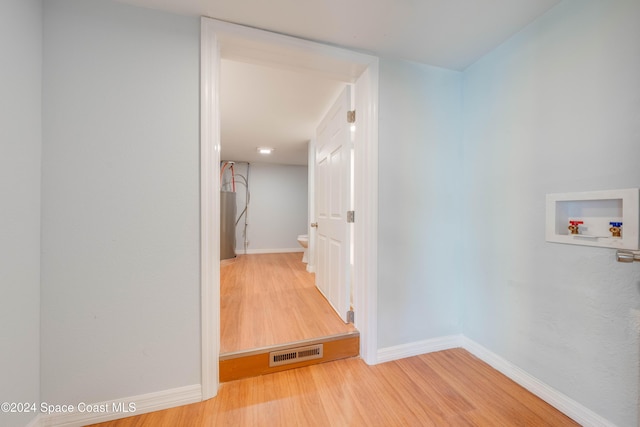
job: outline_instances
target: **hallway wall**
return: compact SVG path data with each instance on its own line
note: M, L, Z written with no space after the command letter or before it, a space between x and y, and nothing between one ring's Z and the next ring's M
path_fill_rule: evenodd
M200 19L183 17L104 0L57 0L45 2L44 29L44 118L42 246L42 400L51 403L96 402L200 384L200 362L199 61Z
M461 171L460 161L461 73L403 61L380 60L379 114L379 186L378 347L382 348L461 333L459 304L458 273L456 252L459 244L460 193L458 184Z
M0 4L0 51L3 55L0 70L0 163L0 285L2 292L0 299L0 365L2 369L0 384L0 402L38 402L40 397L40 223L42 127L42 2L38 0L3 0ZM35 413L6 413L2 411L0 415L0 427L26 425Z
M465 335L619 426L637 426L640 347L640 265L616 263L614 250L545 242L545 194L552 193L640 187L640 2L633 0L573 0L564 2L464 72L464 106L463 245L460 256L464 302L461 309Z

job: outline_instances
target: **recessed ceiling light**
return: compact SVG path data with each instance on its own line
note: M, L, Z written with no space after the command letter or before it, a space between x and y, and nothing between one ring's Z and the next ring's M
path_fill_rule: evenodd
M260 154L267 154L265 155L271 154L274 150L274 148L268 147L258 147L257 150Z

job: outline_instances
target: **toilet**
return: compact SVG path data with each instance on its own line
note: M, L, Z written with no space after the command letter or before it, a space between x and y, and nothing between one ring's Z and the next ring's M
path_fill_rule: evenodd
M307 258L308 246L308 235L306 234L304 235L299 235L297 238L298 243L304 248L302 262L306 263L308 262Z

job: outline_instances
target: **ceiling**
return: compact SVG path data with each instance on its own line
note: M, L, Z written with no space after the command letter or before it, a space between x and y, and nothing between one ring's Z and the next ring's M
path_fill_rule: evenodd
M386 58L401 59L462 71L562 0L321 0L117 0L123 3L191 16L208 16L221 20L366 52ZM223 60L221 106L222 158L240 161L265 161L288 164L306 164L306 144L313 136L316 126L343 84L316 76L308 76L291 71ZM277 151L268 158L257 157L256 147L263 145L275 147Z
M346 83L301 72L233 61L223 59L221 65L221 156L223 160L262 162L296 165L306 165L308 157L307 151L308 141L315 135L316 127ZM275 152L267 156L257 153L257 147L275 147Z

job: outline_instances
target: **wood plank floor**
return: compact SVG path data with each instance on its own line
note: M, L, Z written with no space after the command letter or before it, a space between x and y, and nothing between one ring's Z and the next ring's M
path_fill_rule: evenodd
M301 261L302 253L287 253L283 254L262 254L240 255L233 262L221 264L221 354L230 353L356 331L352 324L344 324L315 286L315 275L306 271L306 265Z
M578 426L575 422L464 350L454 349L404 359L369 367L358 357L222 384L217 397L204 402L96 425L101 427L226 426L503 426Z

